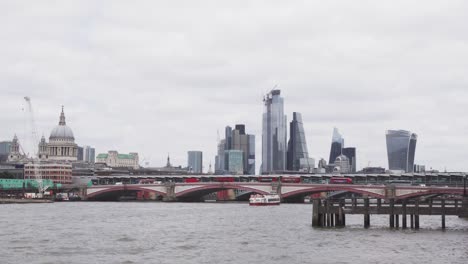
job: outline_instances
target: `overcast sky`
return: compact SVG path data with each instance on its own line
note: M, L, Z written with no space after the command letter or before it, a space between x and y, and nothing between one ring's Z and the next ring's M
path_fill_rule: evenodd
M302 112L310 155L317 160L322 157L328 160L333 127L338 127L345 139L345 145L357 147L358 169L369 165L388 167L385 139L385 129L405 129L419 134L416 153L416 163L442 170L468 171L468 2L464 1L287 1L65 1L0 1L0 86L1 92L0 115L0 140L10 140L16 132L22 141L27 134L27 115L22 111L26 94L32 98L37 130L48 138L52 128L58 124L61 105L65 106L67 123L73 130L78 145L93 145L98 153L114 150L121 152L137 152L153 166L163 166L168 152L174 165L186 165L188 150L203 150L205 171L210 163L214 164L218 130L222 133L225 126L245 123L247 132L257 135L257 168L261 162L261 125L263 107L262 96L276 84L281 88L289 123L293 111Z

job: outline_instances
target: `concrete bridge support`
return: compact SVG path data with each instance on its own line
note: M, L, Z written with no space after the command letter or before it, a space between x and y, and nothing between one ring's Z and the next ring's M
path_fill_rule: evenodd
M468 218L468 196L464 196L462 202L462 209L460 215L459 213L459 217Z
M175 192L175 183L171 182L167 182L165 185L166 189L166 196L163 197L163 201L166 202L173 202L177 201L176 195Z

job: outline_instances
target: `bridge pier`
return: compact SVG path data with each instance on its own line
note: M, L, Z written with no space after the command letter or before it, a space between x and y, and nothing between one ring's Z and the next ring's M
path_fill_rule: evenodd
M167 182L165 183L166 191L166 196L163 197L163 201L166 202L173 202L177 201L177 199L175 193L175 183L171 182Z
M314 199L312 203L313 204L312 213L312 227L344 227L345 223L344 202L340 200L340 204L337 208L334 203L329 200L324 200L323 202L319 199Z
M415 203L415 223L414 225L415 229L419 229L419 199L417 199Z
M405 229L407 228L407 205L406 207L407 202L406 199L402 201L402 228Z
M312 226L315 227L321 227L322 225L322 215L320 214L321 200L317 199L314 199L312 203L313 204L312 211Z
M446 228L445 219L445 200L442 200L442 207L441 218L442 224L441 222L442 229L445 229Z
M369 206L369 198L365 198L364 201L365 212L364 213L364 228L368 228L370 227L370 223Z
M461 211L459 214L459 217L468 218L468 196L465 196L464 198L463 196Z
M394 199L390 199L390 209L389 220L389 224L390 228L394 228L394 219L395 221L394 216Z

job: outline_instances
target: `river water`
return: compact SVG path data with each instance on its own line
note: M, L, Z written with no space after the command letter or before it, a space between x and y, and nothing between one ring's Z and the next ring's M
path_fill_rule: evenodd
M250 207L245 203L198 203L78 202L71 203L0 205L0 263L186 263L386 263L468 263L468 221L457 217L447 217L447 231L440 230L440 216L421 216L421 230L389 230L386 216L371 216L371 229L363 230L363 216L347 215L347 227L340 229L311 228L311 204L287 204L269 207Z

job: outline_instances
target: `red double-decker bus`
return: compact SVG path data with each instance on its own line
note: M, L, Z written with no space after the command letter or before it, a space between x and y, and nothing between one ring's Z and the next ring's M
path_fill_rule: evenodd
M329 181L330 184L352 184L353 182L351 178L341 177L332 177Z
M189 178L185 178L184 182L187 183L200 182L200 178L191 177Z
M213 179L212 177L213 181L218 182L234 182L235 180L235 178L233 177L213 177Z
M278 178L277 177L267 176L259 176L258 178L258 182L277 182L278 180Z

